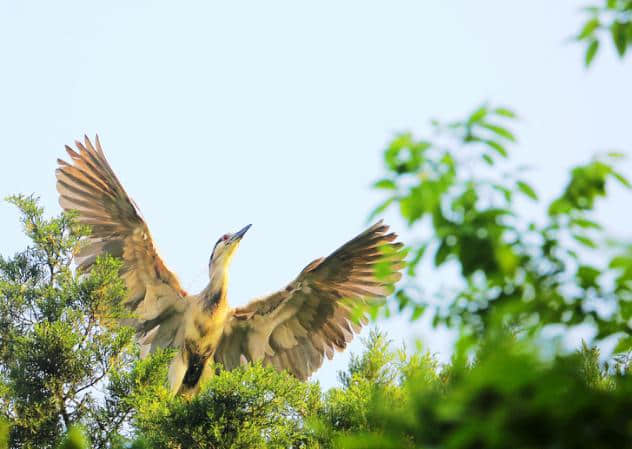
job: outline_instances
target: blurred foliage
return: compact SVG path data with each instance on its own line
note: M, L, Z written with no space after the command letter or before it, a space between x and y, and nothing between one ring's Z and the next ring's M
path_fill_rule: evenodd
M374 210L374 215L394 206L420 239L410 245L409 280L395 295L399 310L410 309L414 320L430 309L435 325L445 324L470 336L483 336L487 330L501 328L532 335L548 325L568 327L589 323L597 330L597 341L613 336L623 337L616 352L629 351L632 320L632 254L628 245L610 240L594 214L597 200L606 196L608 186L614 182L629 190L630 182L614 168L623 155L615 153L602 154L586 164L574 168L562 193L543 208L537 209L539 201L537 191L524 178L524 169L513 169L508 162L509 148L517 140L510 126L517 118L510 109L482 105L463 120L446 123L432 121L433 138L417 138L409 133L397 135L383 153L387 176L375 183L374 188L384 191L387 199ZM424 260L438 267L457 268L461 281L455 276L449 288L437 288L432 295L420 289L416 279Z
M90 444L88 439L84 431L80 427L76 426L72 426L63 438L58 447L58 449L87 449Z
M588 16L580 31L576 37L577 41L582 42L586 44L585 56L585 63L587 67L591 65L600 48L604 35L611 40L620 58L625 56L628 46L632 44L632 0L602 0L602 6L590 6L583 8Z
M94 448L109 447L135 412L129 406L127 397L146 387L141 380L132 386L122 387L123 379L133 375L150 361L137 363L132 330L125 327L108 325L128 316L119 302L125 292L123 283L118 274L119 262L111 258L101 258L87 275L79 276L71 270L72 260L80 246L80 240L89 230L77 225L69 213L50 219L44 218L43 211L33 197L15 196L7 199L20 210L25 233L31 243L27 249L10 258L0 257L0 405L3 417L10 426L9 447L40 448L54 447L66 430L82 425L89 434ZM79 447L83 433L76 427L65 439L61 447Z
M470 448L626 448L632 440L632 418L629 412L632 408L632 377L622 374L606 374L600 370L596 351L586 349L579 353L544 362L535 350L507 336L486 342L478 353L477 361L473 364L455 362L450 368L450 375L444 378L429 373L427 365L415 372L422 378L411 377L401 386L403 401L396 403L386 400L374 401L367 411L368 420L363 431L342 436L334 441L336 447L351 449L426 448L430 447L451 449Z

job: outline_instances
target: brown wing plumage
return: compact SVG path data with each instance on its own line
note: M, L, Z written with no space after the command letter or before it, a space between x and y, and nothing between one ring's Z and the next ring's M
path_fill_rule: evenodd
M66 210L77 210L79 222L91 226L92 232L77 257L78 268L82 270L89 270L98 256L107 253L122 259L123 264L121 272L129 293L124 303L136 314L131 323L136 327L142 344L147 345L152 349L171 345L179 325L186 295L177 278L166 266L158 254L147 226L143 220L136 205L128 196L106 159L97 136L94 145L86 136L83 143L76 141L77 151L65 146L73 164L58 159L59 167L56 172L60 204Z
M342 351L362 326L353 319L355 307L386 296L392 291L393 285L401 276L400 270L403 266L402 243L392 243L397 238L394 233L387 234L388 227L379 222L354 238L325 258L318 259L308 265L286 288L261 299L253 301L244 307L234 309L225 326L224 332L214 356L216 362L222 363L227 369L231 369L246 361L260 361L287 370L300 379L305 380L322 365L325 354L331 360L335 351Z

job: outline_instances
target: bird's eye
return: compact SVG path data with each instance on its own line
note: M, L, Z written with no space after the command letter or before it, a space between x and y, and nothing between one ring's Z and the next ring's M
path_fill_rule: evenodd
M224 234L222 237L223 242L224 241L228 240L229 236L228 234Z

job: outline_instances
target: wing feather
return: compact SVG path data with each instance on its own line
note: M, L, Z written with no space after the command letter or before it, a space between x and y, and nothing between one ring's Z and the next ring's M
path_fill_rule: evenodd
M75 141L77 150L65 146L72 163L59 159L56 173L60 204L63 210L77 210L79 222L90 226L92 232L86 239L76 258L79 270L89 270L100 255L109 254L122 260L121 275L129 291L123 303L134 312L134 318L124 322L136 328L140 342L151 352L159 347L173 346L185 306L184 298L186 294L175 275L168 269L159 255L148 228L134 202L127 194L106 159L97 135L94 145L86 136L83 142Z
M365 305L390 294L394 284L400 279L404 256L401 243L393 243L397 236L393 233L387 233L389 227L378 222L336 250L326 258L316 259L305 267L296 279L285 288L264 298L253 301L244 307L234 309L226 323L223 335L214 356L215 360L230 370L239 365L242 357L249 361L262 361L279 369L287 370L299 379L306 379L322 365L325 356L331 360L335 351L342 351L366 322L363 316L359 322L354 321L355 307Z

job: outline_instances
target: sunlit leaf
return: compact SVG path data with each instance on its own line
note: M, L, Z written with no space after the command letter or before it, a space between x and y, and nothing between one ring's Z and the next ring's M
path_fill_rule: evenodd
M573 225L583 228L602 229L602 226L598 223L594 221L584 218L573 218L570 222L572 226Z
M374 183L373 188L380 189L391 190L395 190L397 187L396 183L393 180L384 178Z
M379 205L369 214L368 221L372 221L372 220L383 212L393 203L394 199L395 198L390 198L385 201Z
M598 17L594 17L587 21L584 25L577 38L578 40L582 40L592 35L596 29L600 27L600 22Z
M577 234L573 234L573 238L578 242L583 245L592 248L597 248L597 244L591 239L585 236Z
M632 188L632 185L628 179L619 173L613 171L612 174L621 184L627 188Z
M479 122L484 118L485 118L488 112L487 106L481 106L481 107L471 114L469 118L468 119L468 124L471 124Z
M512 132L505 128L501 126L485 122L481 122L480 125L481 126L506 139L515 143L516 139Z
M483 142L486 144L501 155L501 156L505 157L509 156L507 151L502 145L497 142L493 140L484 140Z
M588 67L590 66L599 49L600 42L596 39L592 39L594 40L591 40L587 47L585 54L585 66Z
M530 185L523 181L518 181L516 184L519 190L523 193L530 198L534 200L538 200L538 197L535 191Z
M505 117L514 119L517 118L517 114L513 111L512 110L507 108L500 107L495 109L494 110L493 112L497 115Z

